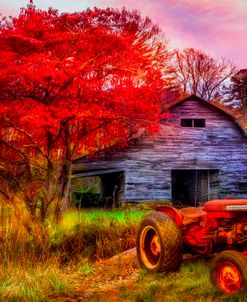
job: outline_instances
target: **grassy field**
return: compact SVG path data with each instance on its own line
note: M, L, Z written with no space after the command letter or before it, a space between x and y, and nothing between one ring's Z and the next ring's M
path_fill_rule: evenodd
M187 262L183 264L179 272L167 274L151 274L139 269L130 274L130 278L122 277L122 282L119 282L119 278L121 281L121 276L111 273L106 269L108 275L115 279L115 286L109 286L104 290L103 286L95 285L99 287L87 300L93 302L106 301L113 302L117 301L150 302L198 302L245 302L247 298L247 294L235 295L230 296L220 292L215 288L212 287L209 280L209 262L197 261L195 262ZM122 272L126 271L126 263L124 268L122 266ZM119 268L121 268L121 264L114 264ZM115 267L113 264L111 268ZM108 296L110 292L112 295Z
M75 280L84 278L85 273L91 270L91 264L98 260L112 257L112 256L135 246L135 234L140 220L146 212L142 211L128 210L116 210L112 211L92 210L78 212L74 211L67 213L61 223L55 225L47 221L46 225L42 229L29 220L24 215L16 217L8 210L1 209L0 214L0 241L1 245L0 254L0 301L49 301L55 297L55 300L62 296L70 296L75 290L77 283Z
M202 301L223 301L242 302L247 301L247 295L228 296L213 288L209 281L209 263L200 261L195 262L191 261L184 263L179 273L169 274L151 274L139 269L135 255L118 257L111 257L135 246L135 237L140 220L148 211L132 210L116 210L110 211L94 210L77 212L72 211L66 214L60 224L54 226L47 221L45 232L31 225L25 226L6 213L0 217L1 236L0 263L0 301L14 302L66 301L70 302L77 301L133 301L137 302Z

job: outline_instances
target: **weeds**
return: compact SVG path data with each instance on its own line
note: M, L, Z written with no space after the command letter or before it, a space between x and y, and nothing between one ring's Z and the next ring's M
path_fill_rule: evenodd
M193 301L198 302L242 302L246 301L247 295L245 294L232 295L232 296L222 293L217 289L211 286L209 276L209 263L205 261L195 261L197 262L184 263L178 273L174 273L166 274L167 273L153 274L148 273L144 270L140 270L139 276L135 284L135 288L130 291L128 287L120 286L120 297L119 301L123 300L127 301L144 302L189 302Z
M119 210L106 212L98 210L83 212L73 212L67 213L61 223L55 225L48 221L42 225L36 224L30 219L29 221L27 213L24 212L19 216L14 215L12 209L4 210L2 208L0 212L0 241L1 245L0 254L0 301L42 301L49 296L48 301L64 295L68 296L77 286L75 281L72 285L71 279L75 279L82 278L94 275L95 271L90 261L99 259L108 258L135 245L135 233L139 222L144 213L136 211L128 210L123 211Z
M59 224L55 225L48 222L42 225L36 224L25 217L16 217L10 213L1 216L0 223L0 240L1 244L0 257L2 265L12 262L16 262L20 264L41 262L45 262L53 257L57 257L62 265L71 262L77 262L85 258L92 260L106 258L108 258L125 250L135 246L135 235L140 219L145 213L144 211L126 210L105 211L99 210L93 210L82 212L72 212L65 214L64 218Z
M32 267L18 265L10 263L6 268L0 270L0 301L31 301L36 302L43 301L45 297L52 296L63 296L66 292L67 296L70 292L73 292L74 288L68 275L63 272L55 262L47 262L46 265L37 263Z
M89 275L95 274L95 269L89 264L91 263L86 262L84 263L83 264L79 266L79 272L83 274L82 275L88 276Z
M88 258L92 260L105 258L109 258L123 251L135 246L136 231L141 219L146 212L142 211L129 210L125 211L118 210L110 211L95 210L76 213L73 212L66 215L62 223L53 230L51 236L52 248L56 253L60 254L62 262L65 263L73 259Z
M63 221L55 226L48 221L42 226L33 224L26 216L20 217L13 216L10 211L1 211L0 224L0 301L13 302L25 302L58 301L64 297L65 301L97 301L112 302L116 301L141 302L229 302L247 302L247 294L242 294L230 296L222 293L211 286L209 279L209 263L204 261L183 263L179 273L163 274L150 274L143 270L138 270L138 265L135 256L114 257L109 260L105 260L135 245L136 231L142 217L147 211L129 210L70 212L65 215Z

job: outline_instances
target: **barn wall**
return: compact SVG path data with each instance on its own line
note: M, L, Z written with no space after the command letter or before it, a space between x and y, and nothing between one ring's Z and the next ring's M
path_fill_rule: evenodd
M121 170L125 172L125 200L133 200L131 201L154 199L171 199L171 170L186 169L219 170L220 193L230 194L241 197L247 197L247 139L229 116L228 116L212 106L192 97L177 105L171 108L171 112L173 115L170 119L162 122L160 134L156 137L154 141L144 141L124 151L113 154L111 158L100 158L96 161L90 160L83 163L75 163L73 169L78 172L82 171L85 177L87 173L95 174L99 170ZM206 128L185 128L180 126L180 122L181 118L206 118Z
M172 108L171 112L173 117L162 123L161 133L156 138L152 147L148 149L141 145L134 151L130 151L126 163L126 186L125 199L171 199L171 170L176 169L218 169L221 193L237 195L240 197L247 197L247 190L239 190L247 184L247 140L234 123L228 116L209 105L203 103L197 100L189 99ZM186 128L180 126L181 118L206 118L206 128Z

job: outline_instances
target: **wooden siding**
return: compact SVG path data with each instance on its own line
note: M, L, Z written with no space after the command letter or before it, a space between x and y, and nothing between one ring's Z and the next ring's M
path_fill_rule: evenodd
M124 151L120 151L112 155L110 159L102 158L96 161L90 160L83 160L79 161L73 165L73 173L78 173L83 176L89 173L100 173L100 170L109 170L124 171L125 175L125 199L132 201L154 199L171 199L171 170L219 170L220 192L230 196L247 197L247 191L241 189L247 181L247 138L241 133L240 129L229 116L212 106L197 98L191 97L170 109L172 116L170 119L162 122L160 134L152 141L144 141ZM204 118L206 122L206 128L193 128L181 127L181 118Z

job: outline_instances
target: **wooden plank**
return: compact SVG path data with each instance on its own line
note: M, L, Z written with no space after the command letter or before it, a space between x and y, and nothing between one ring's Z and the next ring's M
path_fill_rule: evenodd
M88 171L84 172L80 171L82 172L72 174L71 178L90 177L88 176L99 176L112 173L119 172L124 172L121 168L120 170L118 169L104 169L106 170L102 170Z

